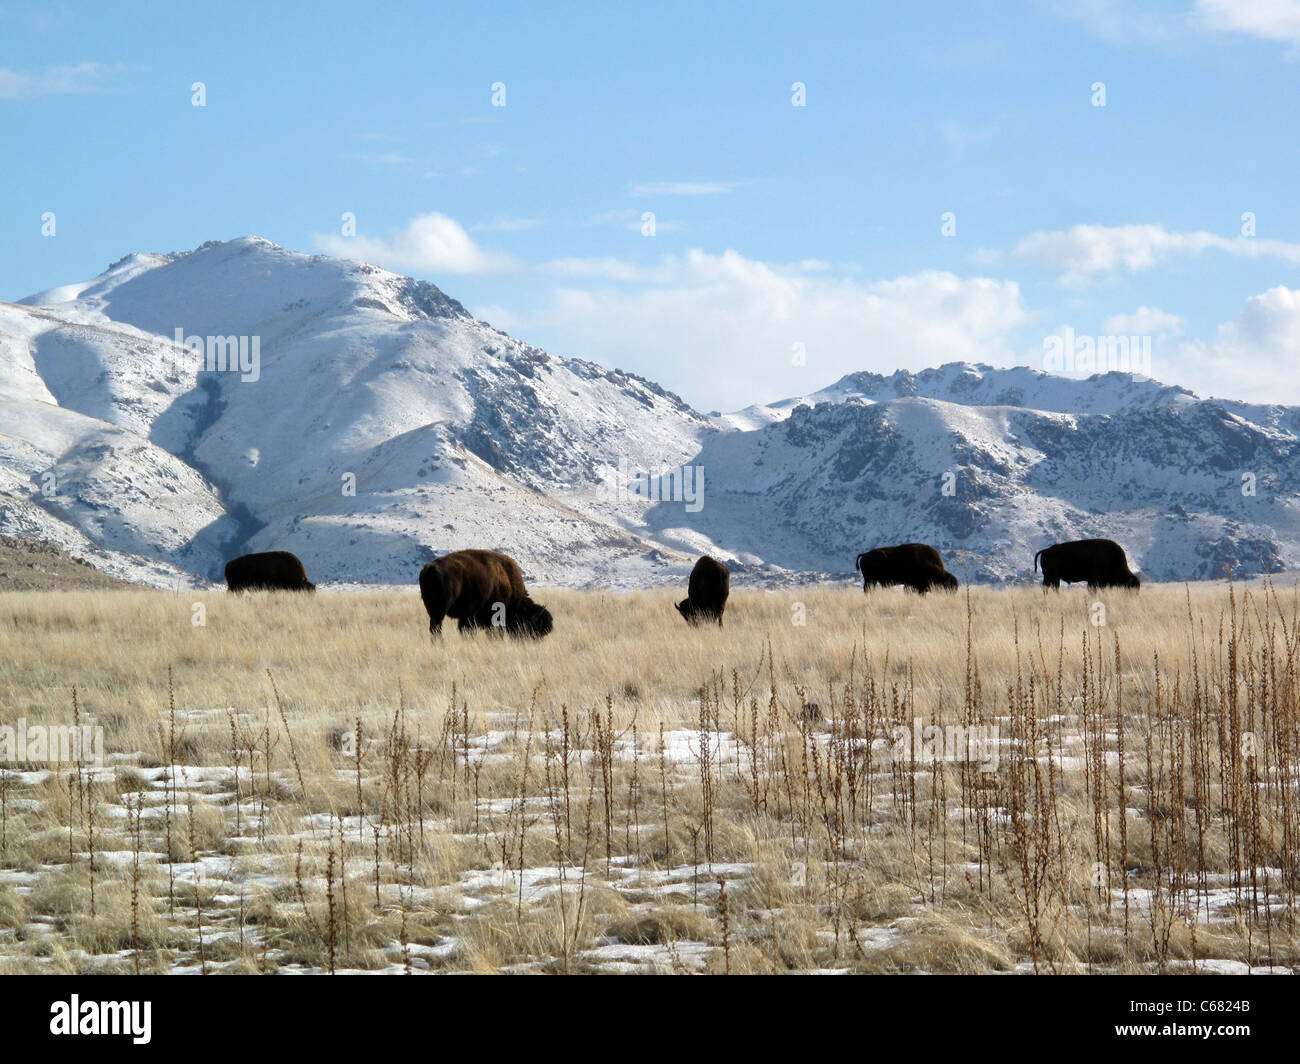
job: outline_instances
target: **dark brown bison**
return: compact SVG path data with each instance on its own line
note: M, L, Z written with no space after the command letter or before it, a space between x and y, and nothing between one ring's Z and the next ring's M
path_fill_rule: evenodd
M858 555L855 565L856 570L862 575L864 592L875 586L907 585L922 594L936 587L956 591L958 580L945 569L940 555L932 546L919 543L909 543L896 546L877 548Z
M499 552L473 549L453 552L425 565L418 577L421 597L429 616L430 633L439 635L444 617L456 618L460 632L481 628L523 637L542 638L553 630L553 619L548 610L531 600L526 591L519 565L511 558Z
M726 566L708 555L698 559L690 575L688 586L688 598L675 605L678 611L693 627L707 620L716 620L717 625L722 626L724 609L729 593L729 571Z
M309 581L302 562L292 553L285 551L270 551L240 556L227 563L223 572L230 592L241 592L247 590L288 590L313 592L316 586Z
M1037 552L1034 559L1035 571L1039 568L1040 556L1044 587L1059 588L1062 581L1069 583L1086 581L1090 589L1114 587L1135 589L1140 587L1140 579L1130 571L1124 551L1116 542L1108 539L1087 539L1057 544Z

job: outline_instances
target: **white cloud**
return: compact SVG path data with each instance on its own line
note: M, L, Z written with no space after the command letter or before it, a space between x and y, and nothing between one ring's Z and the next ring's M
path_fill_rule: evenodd
M1300 403L1300 378L1296 373L1300 350L1300 290L1277 286L1248 299L1236 318L1220 326L1214 344L1187 344L1182 354L1189 362L1189 371L1206 382L1204 386L1216 395L1268 403Z
M1129 0L1055 0L1052 6L1056 15L1082 24L1098 36L1114 43L1168 46L1187 38L1194 28L1194 19L1188 11L1145 10L1138 7Z
M1300 378L1295 371L1300 350L1300 291L1278 286L1248 298L1235 318L1220 325L1209 341L1187 335L1184 320L1159 309L1141 306L1134 313L1113 315L1102 322L1103 333L1116 337L1150 336L1150 375L1161 381L1185 386L1200 395L1262 403L1300 404ZM1042 353L1033 351L1026 361L1042 369Z
M589 226L596 226L615 223L627 222L633 219L639 220L640 212L632 208L619 208L596 213L587 218L585 224Z
M406 155L396 152L377 153L363 152L345 154L344 158L380 166L406 166L415 164L416 160Z
M630 196L635 199L676 196L683 197L694 197L718 195L730 193L738 186L736 181L678 182L655 182L635 184L630 188Z
M0 99L15 99L64 94L78 94L100 91L110 71L100 63L85 62L77 64L52 67L40 72L26 73L0 66Z
M1196 0L1196 14L1207 29L1223 32L1232 32L1292 44L1300 44L1300 3L1295 0Z
M521 323L520 319L515 312L508 308L499 305L483 304L468 308L474 317L491 325L495 328L508 333L517 333Z
M457 274L480 274L502 272L515 268L517 264L511 256L481 248L456 221L443 214L432 212L415 217L389 240L362 236L348 238L337 234L316 235L316 244L323 251L332 255L369 262L396 270L410 269L429 272Z
M781 271L786 271L798 273L825 273L832 271L833 265L829 260L815 259L802 259L775 268Z
M663 275L654 267L647 267L615 257L565 257L544 263L542 269L550 273L570 278L582 278L612 281L648 281Z
M639 231L643 224L643 211L638 208L617 208L592 215L586 220L585 225L594 226L617 224L629 230ZM661 219L656 215L656 232L669 232L678 231L685 228L684 222Z
M1131 0L1054 0L1052 7L1057 16L1082 24L1099 37L1116 44L1169 48L1186 44L1199 36L1222 33L1235 33L1294 45L1300 43L1300 3L1295 0L1198 0L1189 8L1173 10L1140 6Z
M483 231L512 232L531 230L542 225L541 220L521 218L499 218L491 222L476 224L470 227L470 232Z
M1109 335L1144 336L1159 338L1181 336L1184 331L1184 323L1182 318L1159 309L1142 305L1130 314L1117 314L1107 317L1102 324L1102 332Z
M1036 232L1020 240L1012 252L1016 257L1060 271L1062 284L1079 285L1122 272L1136 272L1148 269L1176 255L1197 254L1209 248L1248 258L1271 257L1293 264L1300 263L1300 244L1250 237L1225 238L1205 231L1172 232L1159 225L1143 224L1118 226L1077 225L1067 230ZM997 256L984 252L981 261L990 261Z
M991 141L998 135L999 130L997 124L974 124L953 119L944 119L938 123L937 129L940 135L948 145L953 154L959 156L963 155L968 148Z
M920 368L958 359L1008 363L1014 358L1008 335L1026 317L1015 282L964 278L944 272L925 272L867 285L750 260L732 250L719 255L693 250L683 255L666 255L650 268L616 260L560 260L567 275L640 281L639 287L559 287L550 306L526 324L545 329L552 348L648 375L698 405L723 409L815 391L848 372L864 369ZM804 345L805 365L793 365L796 344Z

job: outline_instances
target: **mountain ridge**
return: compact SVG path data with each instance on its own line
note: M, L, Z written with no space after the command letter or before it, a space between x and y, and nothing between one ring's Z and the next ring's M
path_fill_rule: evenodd
M699 552L732 562L741 582L778 584L848 576L857 551L883 543L927 538L976 581L1024 580L1034 551L1052 541L1098 534L1118 539L1149 578L1188 579L1300 569L1300 409L1199 398L1185 389L1128 373L1069 379L1034 369L953 362L922 372L852 373L808 396L708 416L648 379L581 359L557 357L481 322L436 285L349 260L295 253L256 236L166 254L131 253L89 281L47 289L0 310L0 533L47 539L115 575L173 585L218 578L225 558L248 550L293 549L316 581L408 583L426 559L461 546L508 549L538 583L636 588L681 578ZM703 487L702 505L650 496L662 474ZM243 362L214 369L212 343Z

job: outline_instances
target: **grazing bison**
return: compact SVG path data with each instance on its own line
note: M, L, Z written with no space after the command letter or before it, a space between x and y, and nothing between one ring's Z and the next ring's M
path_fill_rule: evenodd
M247 590L288 590L313 592L316 586L308 580L303 564L294 554L286 551L271 551L240 556L227 563L224 572L229 592L241 592Z
M935 587L956 591L958 580L945 569L939 553L931 546L919 543L908 543L896 546L877 548L857 555L855 569L862 575L864 592L874 586L887 586L903 584L923 594Z
M688 623L694 626L706 620L716 620L718 626L722 627L724 610L729 593L729 571L726 566L709 556L704 556L697 561L690 575L688 587L688 598L675 606Z
M444 617L456 618L460 632L481 628L506 632L514 636L540 638L553 631L553 619L548 610L531 600L526 591L519 566L512 558L497 552L485 550L463 550L448 554L424 566L419 576L421 597L429 616L430 633L439 635Z
M1114 587L1135 589L1140 587L1140 579L1129 570L1124 550L1115 542L1108 539L1088 539L1057 544L1037 552L1034 559L1035 571L1039 568L1040 556L1044 587L1059 588L1062 581L1069 583L1086 581L1090 589Z

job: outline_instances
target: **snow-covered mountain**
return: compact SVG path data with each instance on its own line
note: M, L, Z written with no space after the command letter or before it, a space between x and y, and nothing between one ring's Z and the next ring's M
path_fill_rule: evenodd
M707 551L735 562L737 583L848 574L858 551L884 543L924 539L940 549L955 572L986 581L1027 578L1035 549L1061 539L1100 534L1120 540L1149 578L1184 579L1300 568L1300 409L1214 401L1124 373L1074 381L1029 370L953 364L918 374L853 374L807 397L707 418L650 381L579 360L555 357L479 322L435 286L351 261L297 254L250 236L172 255L130 255L94 279L0 306L0 533L51 540L109 572L159 584L218 578L225 559L250 550L292 549L317 581L407 583L437 553L470 545L505 548L539 584L630 587L682 578L695 554Z
M1037 381L1043 399L1077 388L1084 414L1009 405L1002 385L1030 372L951 364L929 374L932 395L872 400L848 393L840 400L791 407L784 418L750 431L728 433L706 443L697 460L713 473L714 489L701 528L716 535L748 507L760 505L781 524L762 529L771 563L831 567L840 543L878 544L917 540L936 545L954 572L980 581L1014 581L1028 576L1036 549L1061 540L1099 536L1119 540L1148 579L1184 581L1300 568L1300 411L1197 400L1183 392L1115 373L1081 382ZM965 405L958 396L996 389L1004 405ZM956 387L937 387L944 376Z

